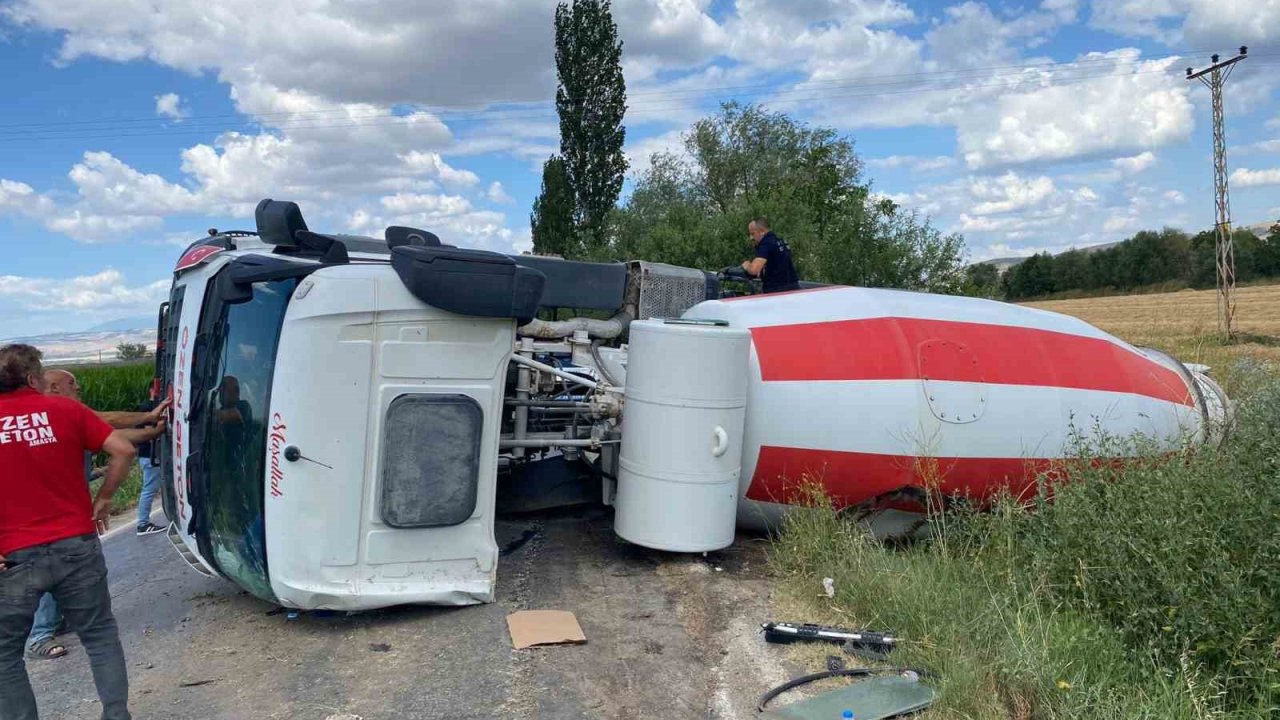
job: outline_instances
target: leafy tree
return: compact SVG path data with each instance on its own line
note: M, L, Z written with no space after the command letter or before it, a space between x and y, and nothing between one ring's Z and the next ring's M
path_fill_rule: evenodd
M1263 241L1259 253L1257 264L1258 273L1263 276L1272 277L1280 276L1280 221L1270 227L1268 236Z
M588 256L600 256L608 242L607 220L617 201L628 163L622 151L626 134L622 122L626 110L625 83L620 64L622 47L612 15L610 0L573 0L558 4L555 15L555 58L559 82L556 95L556 104L560 125L560 154L563 158L566 177L575 199L574 218L583 253Z
M828 128L811 128L780 113L769 113L754 105L726 103L717 114L696 122L684 137L685 154L655 153L647 171L638 179L625 207L618 212L615 258L640 258L709 269L736 265L751 253L745 227L752 217L766 215L777 233L788 240L802 279L848 284L959 292L963 284L963 240L957 235L944 236L919 216L871 194L852 141Z
M965 283L964 294L979 297L993 298L1001 293L1000 274L996 266L990 263L977 263L965 267Z
M1054 291L1054 257L1047 252L1033 255L1006 272L1006 289L1008 299L1023 299L1047 294Z
M1196 288L1210 288L1216 286L1216 251L1217 233L1213 230L1207 230L1196 234L1191 240L1190 265L1189 283Z
M1055 257L1053 262L1052 283L1054 291L1089 288L1093 282L1091 256L1088 252L1081 250L1070 250Z
M141 359L147 356L148 352L146 345L138 343L120 343L116 348L118 358L122 360L136 360Z
M539 254L567 256L577 255L578 249L576 229L574 223L574 197L565 170L563 159L557 155L553 155L544 164L540 195L535 199L530 219L534 251Z

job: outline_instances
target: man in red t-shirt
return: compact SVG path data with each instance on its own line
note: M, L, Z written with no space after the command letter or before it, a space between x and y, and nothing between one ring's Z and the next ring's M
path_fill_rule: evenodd
M0 720L37 720L36 703L22 659L26 638L42 593L52 592L88 654L102 707L102 720L129 720L127 670L115 620L112 615L106 565L96 533L104 529L114 492L129 473L135 453L131 443L75 400L41 395L42 372L40 351L28 345L17 344L0 347L0 505ZM106 476L96 498L91 500L83 477L84 452L105 451L109 456Z

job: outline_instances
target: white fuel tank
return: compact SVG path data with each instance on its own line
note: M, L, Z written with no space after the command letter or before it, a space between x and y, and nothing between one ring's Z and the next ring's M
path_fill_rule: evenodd
M740 482L751 335L748 330L692 321L647 320L631 323L626 390L626 410L616 499L615 532L628 542L665 551L698 552L724 548L733 543Z

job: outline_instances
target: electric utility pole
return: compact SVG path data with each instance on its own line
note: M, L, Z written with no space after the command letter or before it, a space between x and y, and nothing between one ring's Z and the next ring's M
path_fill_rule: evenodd
M1215 251L1218 294L1217 299L1219 331L1229 340L1234 337L1235 291L1235 262L1233 244L1231 236L1231 223L1227 173L1225 157L1225 134L1222 92L1224 84L1237 63L1246 57L1247 47L1241 45L1238 55L1222 62L1217 54L1211 56L1212 65L1195 73L1190 66L1186 70L1187 80L1199 79L1211 91L1213 115L1213 131L1217 237Z

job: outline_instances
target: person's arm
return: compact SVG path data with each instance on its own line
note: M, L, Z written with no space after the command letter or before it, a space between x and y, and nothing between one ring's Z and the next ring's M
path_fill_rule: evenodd
M100 533L105 531L111 508L113 495L130 472L136 453L134 445L119 431L113 431L102 444L102 450L109 456L104 480L93 503L93 517Z
M154 426L143 428L130 428L117 430L116 432L122 435L131 442L135 446L154 440L164 433L166 429L166 422L162 417L159 422Z
M766 236L755 246L755 258L742 262L742 267L750 276L758 278L761 277L769 256L772 251L772 241L771 236Z
M96 415L102 420L116 429L125 429L134 428L140 425L149 425L157 423L163 416L170 403L166 400L158 404L154 410L146 412L118 411L95 411Z

